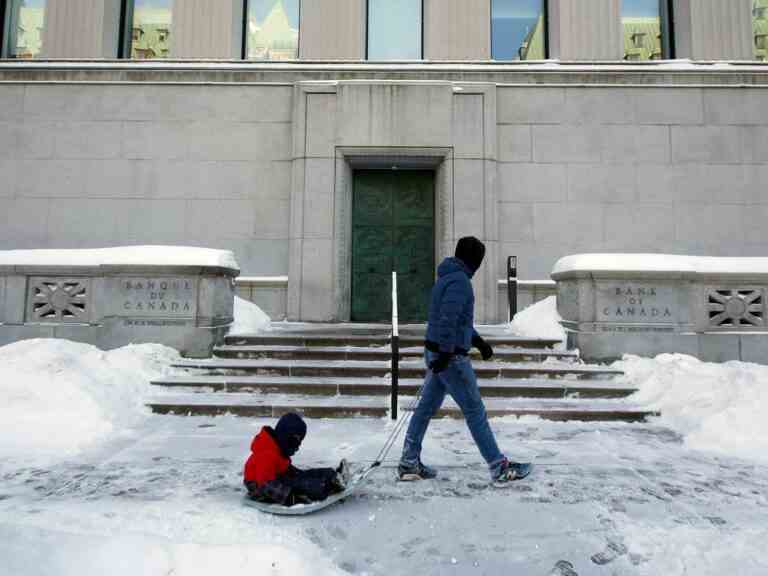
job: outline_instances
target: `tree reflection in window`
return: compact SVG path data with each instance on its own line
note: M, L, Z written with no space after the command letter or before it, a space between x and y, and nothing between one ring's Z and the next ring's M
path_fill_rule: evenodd
M246 34L247 58L259 60L289 60L298 58L299 26L299 0L248 0L247 4L248 8Z
M146 59L167 58L170 53L170 44L172 17L172 0L135 0L133 7L133 15L131 33L131 59Z

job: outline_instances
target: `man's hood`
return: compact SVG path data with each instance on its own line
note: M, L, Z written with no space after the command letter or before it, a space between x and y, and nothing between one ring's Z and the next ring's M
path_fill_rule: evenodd
M438 267L437 271L438 273L438 278L456 272L463 272L472 278L475 272L460 259L455 257L446 257Z

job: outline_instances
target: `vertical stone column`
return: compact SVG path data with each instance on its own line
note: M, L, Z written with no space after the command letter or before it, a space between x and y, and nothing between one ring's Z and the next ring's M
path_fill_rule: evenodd
M120 16L121 4L120 0L48 0L46 7L42 55L47 58L116 58L118 53Z
M243 19L244 2L240 0L173 0L171 43L171 56L175 58L213 58L242 59Z
M473 0L469 2L465 0L424 0L424 60L489 60L491 55L491 0Z
M621 0L549 0L549 21L550 57L565 60L621 60L623 51L623 35L621 25Z
M366 0L310 0L301 2L301 12L299 36L299 55L301 59L345 59L364 60L366 52Z
M752 0L730 0L726 3L719 0L675 0L673 4L675 33L676 57L698 60L741 60L754 58L752 22Z

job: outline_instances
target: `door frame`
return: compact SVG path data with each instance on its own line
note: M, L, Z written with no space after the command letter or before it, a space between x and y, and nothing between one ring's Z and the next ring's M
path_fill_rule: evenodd
M335 304L334 316L336 320L348 322L351 318L352 250L352 203L355 170L396 168L400 170L426 170L434 172L434 261L438 262L453 251L453 148L414 148L338 147L336 151L335 164L333 244L333 297Z

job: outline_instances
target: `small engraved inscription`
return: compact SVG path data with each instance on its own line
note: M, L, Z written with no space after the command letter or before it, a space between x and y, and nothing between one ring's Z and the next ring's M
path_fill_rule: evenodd
M193 317L196 311L195 281L188 278L163 278L159 279L145 278L123 278L120 285L121 301L121 315L143 317L149 316L164 317Z
M603 321L630 323L668 323L675 322L674 291L669 287L662 287L650 285L625 284L601 287L598 294L598 320Z

